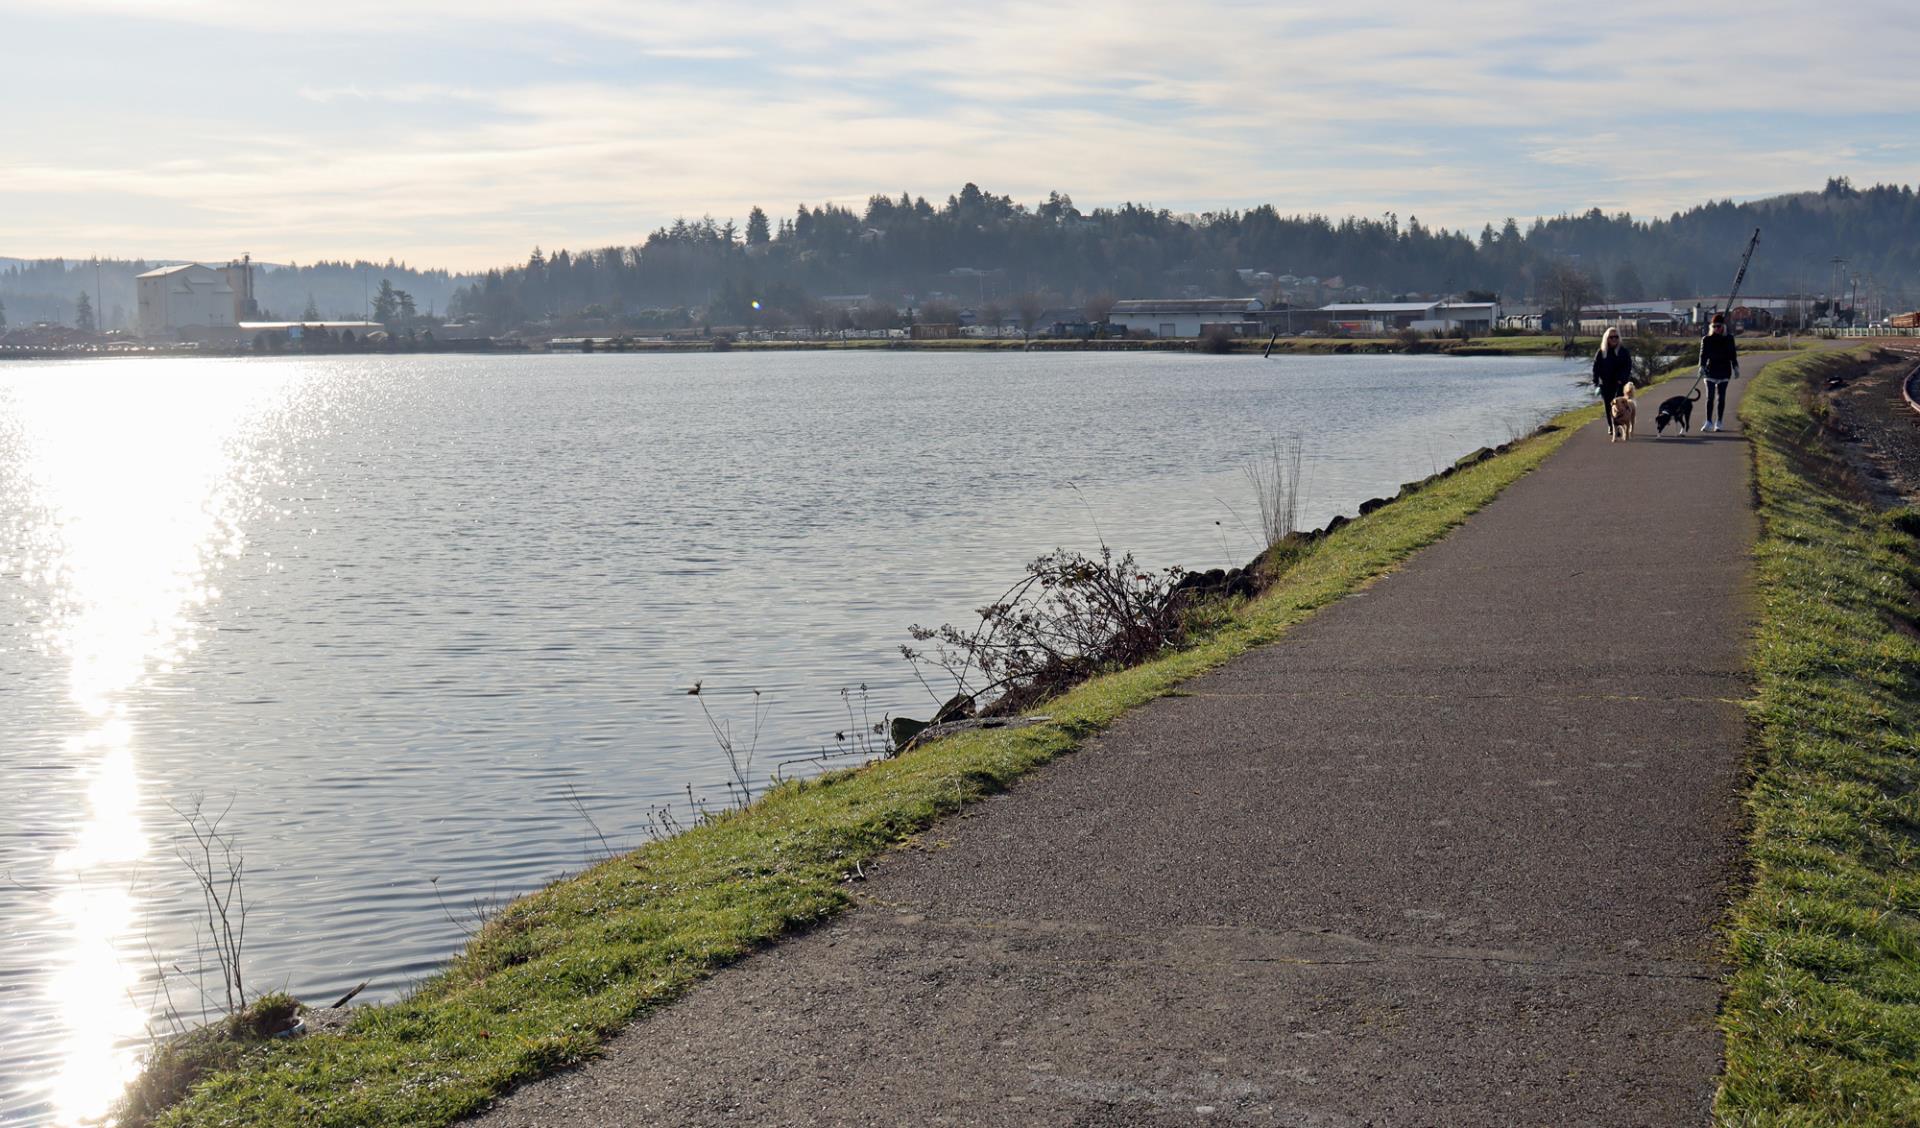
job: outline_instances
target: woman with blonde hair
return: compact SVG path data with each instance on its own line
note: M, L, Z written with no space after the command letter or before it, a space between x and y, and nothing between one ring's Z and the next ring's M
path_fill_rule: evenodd
M1592 381L1600 396L1610 442L1616 435L1616 427L1613 420L1611 406L1615 398L1619 397L1633 378L1632 354L1623 346L1618 327L1607 327L1592 366Z

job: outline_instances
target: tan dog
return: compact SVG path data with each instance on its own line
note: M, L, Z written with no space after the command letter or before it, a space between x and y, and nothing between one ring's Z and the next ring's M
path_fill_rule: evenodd
M1611 401L1608 410L1610 441L1629 441L1633 432L1636 412L1634 397L1635 386L1631 381L1623 386L1622 394Z

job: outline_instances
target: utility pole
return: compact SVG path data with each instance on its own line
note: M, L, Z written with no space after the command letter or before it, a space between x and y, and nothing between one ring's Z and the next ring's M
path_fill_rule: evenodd
M96 253L93 261L96 285L95 308L95 320L96 332L99 332L104 324L105 313L102 301L102 296L100 270L100 261Z
M1830 261L1832 265L1832 274L1828 293L1829 301L1829 314L1828 319L1830 328L1838 328L1838 293L1840 270L1847 260L1840 256L1835 255Z

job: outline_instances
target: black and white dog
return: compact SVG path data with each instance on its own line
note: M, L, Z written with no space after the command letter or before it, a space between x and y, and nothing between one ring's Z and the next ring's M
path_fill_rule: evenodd
M1670 424L1677 424L1679 433L1684 436L1689 432L1693 403L1700 398L1700 390L1697 381L1690 394L1670 397L1660 404L1655 419L1657 438L1664 433L1664 429Z

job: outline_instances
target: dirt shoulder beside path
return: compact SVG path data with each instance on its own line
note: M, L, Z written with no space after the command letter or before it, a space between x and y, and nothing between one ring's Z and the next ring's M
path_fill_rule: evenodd
M478 1124L1190 1124L1201 1118L1252 1124L1705 1123L1720 1062L1715 931L1737 879L1752 542L1748 450L1739 431L1611 445L1593 424L1459 530L1390 577L1253 653L1128 716L1102 736L869 871L858 910L741 962L611 1042L601 1060L517 1090Z
M1879 505L1902 504L1920 506L1920 415L1902 397L1902 381L1920 365L1920 344L1878 350L1873 361L1827 389L1827 399L1834 411L1829 423L1835 438L1864 485Z

